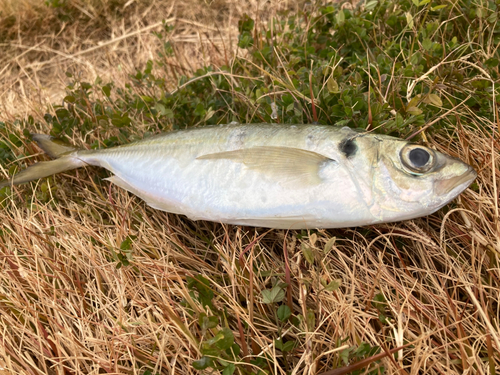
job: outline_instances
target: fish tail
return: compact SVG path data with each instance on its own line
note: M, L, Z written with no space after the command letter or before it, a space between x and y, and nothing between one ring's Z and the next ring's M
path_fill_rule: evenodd
M78 149L70 145L66 144L47 135L39 134L35 134L31 136L37 143L40 148L51 157L56 159L51 161L37 163L20 172L8 180L0 181L0 188L7 186L20 184L46 177L62 172L78 168L84 166L85 164L77 155Z

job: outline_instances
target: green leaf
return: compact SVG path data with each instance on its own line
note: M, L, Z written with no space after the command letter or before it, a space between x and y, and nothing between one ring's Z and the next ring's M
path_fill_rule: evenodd
M205 313L201 313L198 320L199 325L203 332L209 329L214 328L218 325L218 317L214 316L212 316L208 317Z
M250 47L254 44L254 41L252 35L248 32L244 32L238 36L238 45L239 47L244 49Z
M492 13L488 16L487 21L492 24L496 22L498 18L497 13L498 12L494 12Z
M166 118L171 119L175 118L174 117L174 113L172 109L166 108L164 113L163 114Z
M385 314L381 313L379 315L379 319L381 323L386 324L387 324L388 320L387 322L387 318Z
M311 245L312 246L314 247L317 241L317 235L316 233L312 233L309 237L309 241Z
M20 147L22 145L22 141L21 140L16 134L12 133L9 134L9 139L11 143L17 147Z
M348 106L344 106L344 112L346 116L351 117L353 116L353 112L352 108Z
M154 108L163 116L170 119L174 117L174 113L173 112L170 108L166 108L162 103L157 103Z
M232 332L229 328L225 327L219 331L214 337L206 341L206 343L210 346L214 346L221 350L224 350L229 349L234 342L234 336Z
M409 12L405 12L407 13L405 14L408 26L411 29L413 29L414 25L413 17Z
M111 89L109 85L106 85L102 87L102 90L104 94L108 97L110 97L111 91Z
M187 276L187 286L189 290L194 290L198 291L198 299L203 306L208 306L212 311L216 311L212 303L212 299L214 298L214 293L209 287L210 281L201 275L196 275L195 278Z
M122 242L120 246L120 249L126 251L131 249L131 245L133 241L136 237L137 236L127 236Z
M424 102L438 107L442 107L443 105L442 101L438 95L434 94L428 94L425 98Z
M278 308L277 313L277 315L280 320L280 321L284 322L285 321L291 316L291 312L290 308L286 305L282 305Z
M381 293L379 293L375 295L373 300L373 304L378 311L382 313L384 313L384 312L386 305L386 300L383 294Z
M330 93L335 93L335 94L340 92L338 83L337 82L333 77L330 77L327 82L327 88Z
M281 338L279 339L274 340L274 343L277 349L282 350L283 346L283 342Z
M368 1L365 5L365 8L368 12L373 11L378 3L378 0L370 0L372 1Z
M325 245L324 249L324 253L327 254L330 252L334 245L336 241L336 237L333 237L329 239Z
M361 343L358 347L354 353L355 356L358 357L358 358L363 356L369 352L370 348L371 348L369 344L365 342L361 342Z
M381 293L379 293L374 296L374 302L379 303L386 303L386 301L385 296Z
M431 11L435 11L446 8L448 6L444 4L443 5L439 5L432 7L431 6Z
M283 344L283 346L281 350L284 352L288 352L294 349L296 343L293 341L287 341L287 342Z
M111 121L114 126L118 127L122 127L129 126L131 122L131 120L128 116L127 114L119 115L121 114L116 113L115 115L114 113Z
M421 100L421 94L419 94L417 95L411 99L409 103L408 103L406 107L408 108L412 107L416 107Z
M339 289L342 280L340 279L336 279L332 281L323 289L326 291L327 291L331 292L336 290Z
M379 350L380 349L377 345L372 347L369 343L363 342L359 343L359 347L355 350L354 355L356 358L360 359L366 356L370 356L376 354Z
M292 341L283 342L282 339L278 339L274 341L276 348L282 351L283 352L287 352L293 350L294 346L295 348L295 343L296 342Z
M415 66L419 64L422 59L422 53L421 55L420 51L416 51L410 58L410 62L413 66L414 69L415 67Z
M236 367L235 364L231 363L229 363L224 369L222 373L222 375L232 375L235 371Z
M350 354L355 348L356 347L351 347L344 349L340 354L340 358L341 358L345 365L347 365L349 364L349 360Z
M235 343L233 343L230 348L226 350L226 353L234 357L238 357L241 351L241 349L239 345Z
M224 350L228 349L233 345L234 341L234 334L229 328L225 327L219 332L224 336L221 340L217 342L216 347L217 347L222 350Z
M127 266L130 264L129 261L129 255L131 255L131 253L128 253L124 254L120 252L121 253L117 253L116 256L118 259L120 264L124 265L122 266Z
M498 66L499 64L499 59L497 58L491 58L485 61L485 65L489 67L490 68L494 68Z
M434 43L429 39L427 38L423 40L422 45L424 49L428 51L429 50L431 49Z
M207 341L206 341L202 343L201 350L202 355L212 357L216 357L220 355L220 350L217 348L210 346L213 344L211 344Z
M285 291L279 286L277 285L270 289L263 290L262 293L263 303L267 304L280 302L284 299L285 295Z
M310 309L308 309L306 316L306 322L307 326L310 331L314 331L316 328L316 319L314 311L313 311Z
M422 110L417 107L411 107L407 108L406 112L412 115L418 115L423 113Z
M213 361L211 358L204 356L203 356L198 360L196 360L192 362L192 367L198 370L202 370L207 368L211 366Z
M339 104L337 104L331 107L331 112L333 116L339 117L343 117L344 113L343 106Z
M201 117L205 115L206 113L204 106L202 103L198 103L195 108L193 112L196 115Z
M345 15L343 10L340 10L336 15L335 17L338 25L341 26L345 21Z
M315 256L313 251L307 244L303 243L301 245L301 249L304 257L309 264L313 265Z
M254 25L255 23L253 19L246 14L244 14L242 18L238 21L238 28L240 33L253 31Z
M154 109L156 109L161 115L165 115L164 114L166 110L165 106L161 103L156 103L155 107L154 105Z

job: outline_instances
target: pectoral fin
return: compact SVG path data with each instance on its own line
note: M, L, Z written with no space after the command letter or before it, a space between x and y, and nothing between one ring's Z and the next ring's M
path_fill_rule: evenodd
M334 162L333 160L325 156L311 151L294 148L284 147L262 146L238 150L204 155L197 158L199 160L219 160L224 159L243 164L250 169L278 178L284 182L299 182L305 184L317 184L321 182L319 172L321 167L328 162Z

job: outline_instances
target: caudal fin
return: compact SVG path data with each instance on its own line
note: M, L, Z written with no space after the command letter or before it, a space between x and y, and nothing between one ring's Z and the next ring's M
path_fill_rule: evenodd
M0 188L11 185L15 185L25 183L62 172L82 167L85 163L80 160L75 154L76 148L54 139L48 135L38 134L34 134L32 137L37 143L40 148L50 156L57 159L46 162L40 162L33 165L22 171L9 180L0 181Z

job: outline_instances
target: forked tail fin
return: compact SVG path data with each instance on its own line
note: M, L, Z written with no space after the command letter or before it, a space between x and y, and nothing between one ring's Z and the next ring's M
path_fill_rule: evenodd
M33 165L22 171L9 180L0 181L0 188L11 185L15 185L25 183L52 175L58 173L78 168L86 165L76 155L77 148L58 141L47 135L39 134L34 134L32 137L37 143L39 147L51 157L57 159L46 162L40 162Z

